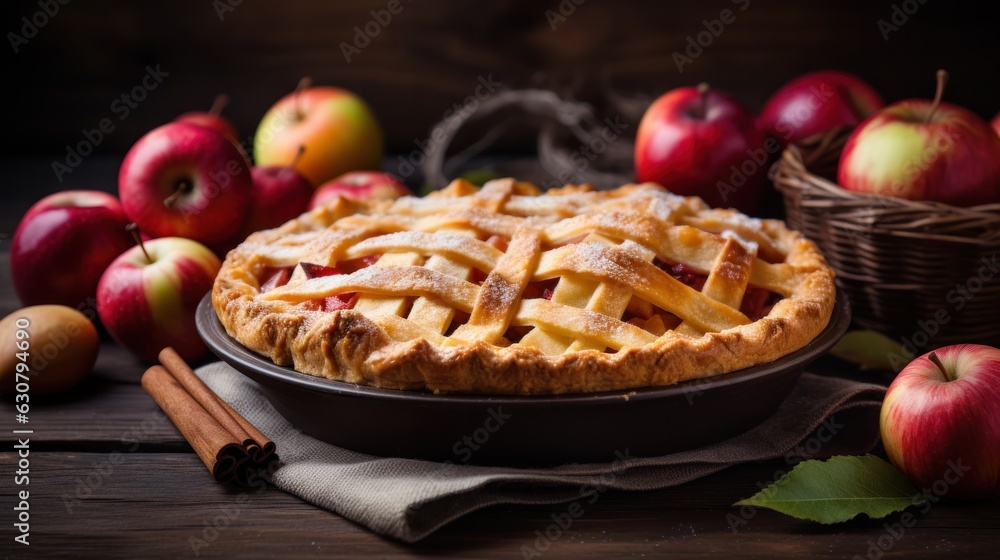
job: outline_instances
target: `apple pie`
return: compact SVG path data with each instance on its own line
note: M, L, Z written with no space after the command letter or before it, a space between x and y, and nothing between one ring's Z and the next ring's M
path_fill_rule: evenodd
M835 301L834 274L814 244L779 221L753 219L732 210L710 208L699 198L677 196L653 184L629 185L606 191L568 185L542 194L532 185L503 178L478 189L461 179L427 197L363 202L339 199L274 229L255 233L228 255L213 287L212 304L228 333L248 349L305 374L381 388L491 394L547 394L592 392L662 386L728 372L772 361L804 346L827 326Z

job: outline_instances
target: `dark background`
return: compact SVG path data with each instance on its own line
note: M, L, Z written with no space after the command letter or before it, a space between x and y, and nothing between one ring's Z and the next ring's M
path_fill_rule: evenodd
M15 54L6 36L4 82L9 131L0 137L5 161L18 160L19 169L30 159L40 172L13 175L27 181L55 182L50 163L103 118L113 117L116 127L95 150L111 158L88 158L81 167L116 166L103 160L119 157L145 132L187 110L208 110L216 93L227 92L233 100L226 112L245 137L250 136L263 113L307 74L317 83L341 86L357 92L371 104L381 122L390 151L408 152L448 110L474 92L479 76L489 76L509 87L550 87L586 100L610 90L646 101L671 88L705 81L735 94L756 112L771 92L792 77L811 70L830 68L852 71L872 83L888 100L933 96L935 69L945 66L953 75L946 98L989 118L1000 108L1000 40L986 3L964 3L939 0L841 1L714 0L707 2L624 1L588 0L576 7L571 0L477 2L401 0L403 8L348 64L339 45L354 41L355 26L364 27L389 0L255 2L248 0L185 0L135 3L71 0L43 25ZM725 8L734 9L737 18L681 74L671 57ZM170 75L121 122L110 107L114 100L140 83L147 65L159 66ZM2 3L4 32L22 33L23 20L42 10L37 1ZM876 21L891 20L894 5L917 11L885 40ZM501 142L496 151L528 153L535 149L532 137L514 135ZM545 13L574 10L553 31ZM92 172L74 173L79 178L95 176ZM72 174L61 188L74 186Z

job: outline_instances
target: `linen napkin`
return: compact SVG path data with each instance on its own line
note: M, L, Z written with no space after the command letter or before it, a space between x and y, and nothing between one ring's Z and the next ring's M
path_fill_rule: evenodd
M276 443L280 460L270 479L274 485L313 504L335 512L378 533L408 542L418 541L453 520L484 507L499 504L552 504L572 501L604 489L636 491L658 489L679 485L740 463L784 458L791 464L800 456L865 453L873 447L879 434L877 418L885 387L805 373L787 400L773 416L748 432L711 446L657 457L634 458L622 455L612 463L567 465L548 468L512 468L446 464L417 460L366 455L324 443L300 432L276 412L255 383L220 361L202 367L196 372L210 388Z

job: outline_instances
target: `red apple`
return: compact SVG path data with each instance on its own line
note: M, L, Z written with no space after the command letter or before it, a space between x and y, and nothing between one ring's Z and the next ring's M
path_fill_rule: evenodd
M130 149L122 164L119 175L119 192L126 215L144 231L155 237L179 236L196 240L210 245L225 241L242 231L250 202L252 181L248 163L235 144L214 130L191 124L174 122L164 125L146 134Z
M412 195L412 193L405 185L390 174L376 171L352 171L335 178L319 187L315 192L309 205L309 210L329 203L339 196L361 200L368 199L392 200L402 196Z
M854 75L836 71L820 71L803 75L784 85L769 98L758 120L758 125L765 134L777 140L782 146L800 141L816 134L843 127L853 127L884 106L881 96L868 84Z
M222 263L211 250L196 241L174 237L155 239L132 248L117 258L102 276L97 293L97 306L100 317L109 332L120 344L145 361L154 363L163 347L171 346L186 360L196 360L204 354L206 349L195 327L195 310L202 298L211 288Z
M196 111L184 113L176 118L174 122L182 122L193 124L211 129L230 139L234 143L239 144L241 140L235 127L230 120L222 116L221 112L228 103L228 96L220 94L216 98L210 110L206 112L202 111Z
M838 183L848 190L916 200L935 201L958 206L966 206L1000 202L1000 136L982 119L964 108L941 102L947 74L940 70L935 100L907 100L896 103L874 114L860 125L849 138L842 153L838 173Z
M64 191L47 196L32 206L20 221L13 238L10 253L11 273L15 289L24 305L59 304L74 308L84 305L96 295L98 282L105 269L116 257L131 247L132 243L125 229L128 221L119 201L112 195L97 191Z
M245 229L247 234L261 230L277 227L307 211L315 187L294 169L295 160L289 166L254 167L251 171L253 186L248 222ZM300 154L305 152L301 149Z
M946 488L946 497L961 499L984 499L1000 494L1000 349L982 345L963 344L945 347L916 358L901 371L888 389L881 411L880 424L883 443L891 462L921 488L933 489L937 493Z
M999 135L1000 133L1000 113L997 113L999 114L995 115L991 122L992 127Z
M304 79L297 90L278 101L265 115L257 129L254 142L254 159L258 166L286 166L292 161L300 146L306 146L306 152L296 165L296 169L316 187L337 176L355 169L378 168L383 154L383 139L377 120L369 107L360 97L346 90L332 87L308 87L309 82Z
M699 196L712 206L733 207L749 214L756 206L765 177L768 154L764 148L764 138L756 126L753 115L739 102L722 92L708 89L703 83L700 87L682 87L668 92L656 100L647 110L638 127L635 151L635 165L638 180L655 182L678 194Z

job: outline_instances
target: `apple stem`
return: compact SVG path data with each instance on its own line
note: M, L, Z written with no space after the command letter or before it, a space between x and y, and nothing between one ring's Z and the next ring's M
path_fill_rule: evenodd
M295 114L298 121L304 119L304 115L301 109L300 100L301 93L306 89L312 85L312 79L308 76L304 76L298 83L295 92L294 105L295 103Z
M290 169L295 167L300 160L304 153L306 149L305 145L300 145L296 153L290 163L286 167Z
M947 381L954 381L955 379L948 371L944 366L939 357L933 351L928 355L928 359L938 367Z
M135 241L145 256L149 264L153 264L153 260L150 256L145 248L141 235L138 228L137 224L133 223L129 223L126 227L126 231L130 233Z
M185 180L181 180L176 186L175 190L172 194L165 198L163 202L166 207L172 207L181 196L189 192L192 187L191 183Z
M929 123L934 114L942 101L944 90L948 80L948 75L947 71L942 69L938 70L936 75L937 79L936 92L931 107L924 120L924 124Z
M704 119L707 112L707 108L708 94L710 87L708 83L704 82L697 85L697 90L700 97L700 118Z
M216 97L209 111L210 114L217 115L221 114L222 110L228 105L229 101L229 97L225 94L220 94L216 96Z

